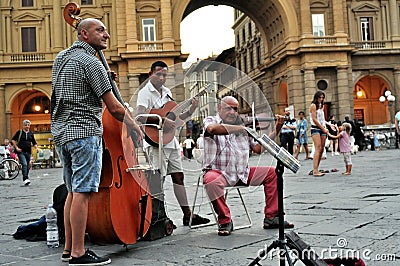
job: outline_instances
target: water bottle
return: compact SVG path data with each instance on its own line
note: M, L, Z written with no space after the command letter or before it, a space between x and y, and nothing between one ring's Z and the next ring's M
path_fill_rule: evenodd
M46 213L46 220L47 226L46 230L47 234L47 243L48 247L53 248L57 248L59 245L59 238L57 222L57 213L52 204L49 204Z

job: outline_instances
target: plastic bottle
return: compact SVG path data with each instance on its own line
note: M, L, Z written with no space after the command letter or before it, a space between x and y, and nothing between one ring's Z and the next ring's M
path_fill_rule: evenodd
M46 213L46 220L47 226L46 230L47 234L47 243L48 247L53 248L57 248L59 245L59 238L57 222L57 213L52 204L49 204Z

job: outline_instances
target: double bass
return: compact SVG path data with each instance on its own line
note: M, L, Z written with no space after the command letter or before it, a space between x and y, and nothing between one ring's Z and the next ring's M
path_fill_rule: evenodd
M134 137L129 134L126 125L113 117L106 107L102 115L103 129L103 140L104 146L102 163L103 165L98 193L92 193L90 198L86 231L89 235L92 242L97 243L113 243L132 244L136 243L138 239L144 236L148 230L151 222L152 210L152 203L149 188L145 174L142 170L128 170L137 164L136 152L137 144ZM75 16L80 14L80 9L77 4L71 2L66 5L64 9L64 18L66 22L75 28L77 28L81 18ZM112 87L112 91L121 104L124 104L102 51L97 52L108 74Z

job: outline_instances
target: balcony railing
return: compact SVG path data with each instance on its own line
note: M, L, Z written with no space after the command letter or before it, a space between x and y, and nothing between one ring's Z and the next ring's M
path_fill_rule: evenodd
M355 46L355 48L364 50L381 49L389 48L391 47L387 47L387 42L383 41L365 41L361 42L351 42L351 44Z
M10 61L13 62L33 62L46 61L46 54L42 53L23 53L21 54L11 54L10 57Z
M316 37L312 38L314 39L314 44L336 44L337 42L337 38L335 37L329 37L326 36L322 37Z
M159 42L143 42L139 43L139 48L138 46L139 51L150 51L148 52L155 51L162 51L163 49L163 43Z

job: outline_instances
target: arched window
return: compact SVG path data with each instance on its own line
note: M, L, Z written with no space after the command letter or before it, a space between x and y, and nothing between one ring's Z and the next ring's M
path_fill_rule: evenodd
M23 114L48 114L50 110L50 102L48 97L44 96L39 96L30 100L25 106L23 110Z

